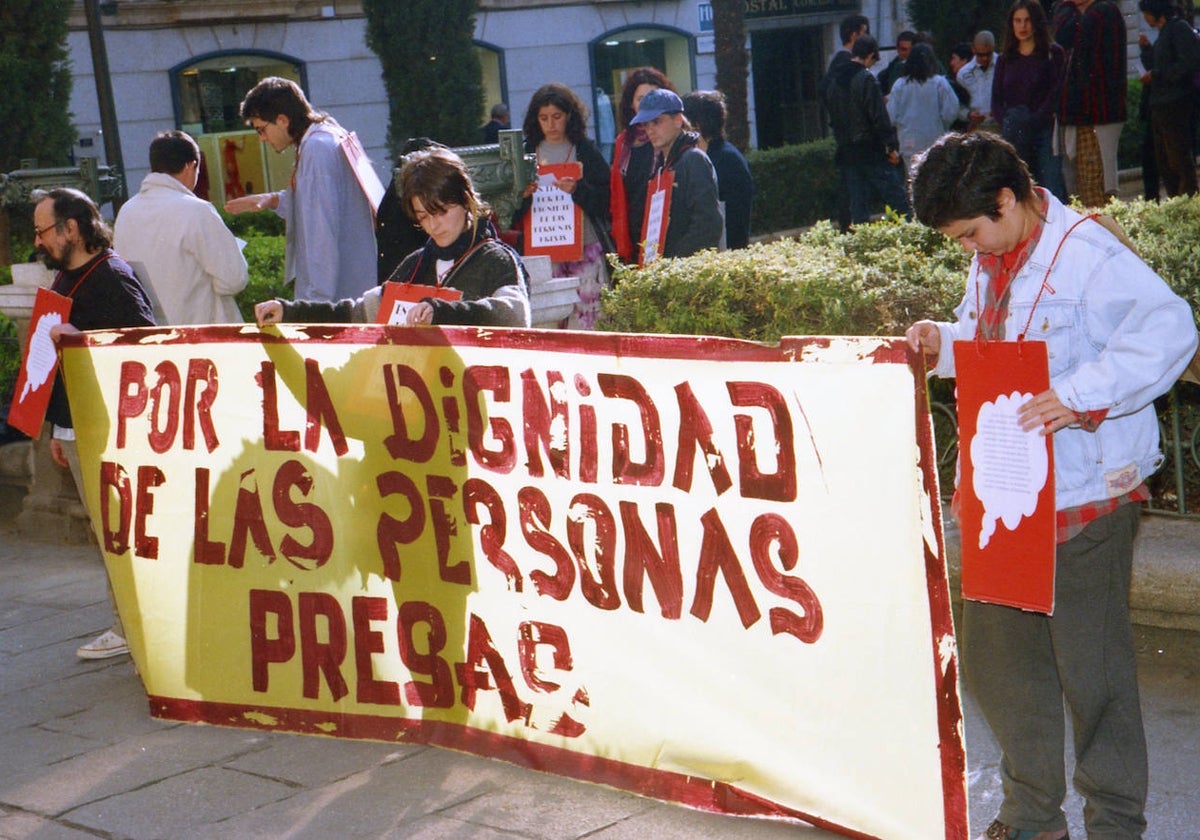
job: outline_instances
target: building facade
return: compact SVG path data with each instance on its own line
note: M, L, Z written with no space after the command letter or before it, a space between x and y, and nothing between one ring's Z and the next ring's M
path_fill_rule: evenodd
M128 189L135 192L148 169L147 144L157 131L178 127L196 136L204 153L208 194L215 204L244 193L281 188L292 169L291 153L275 154L238 120L237 106L245 92L262 77L279 74L299 82L315 105L358 134L386 184L391 166L386 145L388 108L379 62L365 42L365 20L359 0L108 0L99 6ZM703 0L481 0L474 36L482 63L485 100L481 125L492 102L507 102L518 128L531 95L542 84L555 80L569 85L592 110L589 130L606 148L615 133L615 110L625 72L649 64L665 70L681 92L715 86L711 5ZM837 26L842 17L863 7L881 43L890 43L898 26L896 4L873 0L748 0L746 15L752 145L764 148L826 135L815 88L837 44ZM69 42L75 82L71 107L80 136L75 155L105 158L86 15L81 0L72 15Z

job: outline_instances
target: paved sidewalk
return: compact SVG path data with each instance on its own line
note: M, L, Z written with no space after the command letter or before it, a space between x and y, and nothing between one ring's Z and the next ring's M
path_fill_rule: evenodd
M835 835L795 825L706 814L485 759L431 747L341 740L166 722L151 718L142 686L128 657L89 662L75 659L74 648L108 625L101 563L93 546L66 546L22 540L0 521L0 810L0 839L15 840L242 838L473 838L653 840L819 840ZM1195 821L1200 805L1200 636L1176 631L1141 630L1143 696L1152 756L1151 828L1146 840L1176 840L1198 837ZM965 698L972 826L977 834L994 815L999 798L996 750L969 698ZM1073 796L1068 802L1072 836L1083 839L1080 801ZM897 784L903 784L904 768L897 768Z

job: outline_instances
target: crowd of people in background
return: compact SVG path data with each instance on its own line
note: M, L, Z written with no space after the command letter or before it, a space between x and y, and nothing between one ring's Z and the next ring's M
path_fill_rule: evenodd
M842 48L831 60L819 90L836 142L846 203L860 208L842 220L842 225L864 221L863 204L874 200L902 214L908 212L907 199L895 193L893 167L905 183L912 160L946 132L990 132L1010 142L1037 182L1062 202L1075 195L1085 206L1100 207L1118 193L1117 145L1127 116L1127 35L1124 20L1115 0L1059 0L1050 18L1040 0L1016 0L1008 9L999 50L994 33L981 29L971 40L954 44L947 57L948 74L934 49L930 33L903 31L896 37L895 56L874 78L886 110L882 121L872 109L873 98L864 79L850 92L848 64L856 60L870 69L879 61L879 53L854 56L853 45L862 37L871 38L869 19L858 14L845 17L841 29ZM1192 11L1173 0L1139 0L1145 26L1138 39L1141 52L1141 116L1146 125L1142 163L1146 198L1197 193L1195 159L1200 71L1200 34L1193 28Z

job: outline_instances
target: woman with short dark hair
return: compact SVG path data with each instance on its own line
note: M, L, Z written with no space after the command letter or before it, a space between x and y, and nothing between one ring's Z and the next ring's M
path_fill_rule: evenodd
M401 168L399 188L404 211L430 236L423 247L407 256L384 285L371 288L360 298L333 302L272 300L258 303L254 311L259 326L277 322L326 323L376 323L387 285L408 283L419 291L426 287L457 290L462 296L454 300L431 293L406 309L403 324L411 326L431 325L530 326L530 312L525 269L518 254L500 240L487 217L489 210L476 191L464 162L450 149L436 147L409 154Z

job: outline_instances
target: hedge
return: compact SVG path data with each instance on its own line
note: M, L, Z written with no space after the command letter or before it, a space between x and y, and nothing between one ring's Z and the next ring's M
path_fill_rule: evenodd
M843 233L823 221L798 236L737 251L706 252L684 259L658 261L644 269L616 266L613 289L604 294L599 329L630 332L715 335L773 343L785 335L900 335L911 322L921 318L947 319L961 297L970 256L955 242L919 224L893 217ZM1195 310L1200 309L1200 197L1182 197L1161 203L1112 201L1105 210L1123 226L1143 257Z

